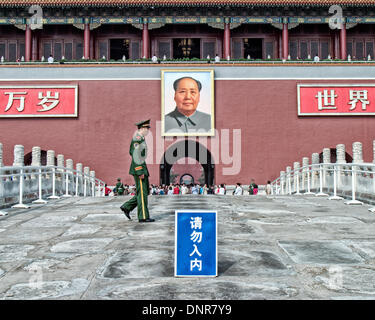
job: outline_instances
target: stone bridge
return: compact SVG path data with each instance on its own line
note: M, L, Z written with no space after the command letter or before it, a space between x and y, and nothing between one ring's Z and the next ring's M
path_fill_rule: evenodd
M157 221L149 224L138 224L133 211L133 220L128 221L118 208L129 196L107 197L74 197L52 200L45 204L31 204L29 209L9 208L6 216L0 217L0 299L162 299L226 299L375 299L375 215L368 211L370 205L354 206L309 195L259 195L255 196L184 195L180 196L150 196L150 215ZM218 278L174 278L174 209L216 209L218 213Z

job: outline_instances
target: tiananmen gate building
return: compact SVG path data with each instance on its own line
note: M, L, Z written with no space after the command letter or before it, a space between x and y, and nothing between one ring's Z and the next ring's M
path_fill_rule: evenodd
M44 152L51 149L60 154L89 166L96 171L96 176L113 185L119 176L128 184L133 183L128 171L130 163L129 145L139 120L151 119L151 134L147 137L150 183L168 185L171 181L182 182L185 175L197 182L212 184L248 184L253 177L259 185L275 179L285 167L330 147L333 156L337 144L345 144L348 160L352 153L351 146L354 141L363 142L364 161L373 162L372 143L375 137L375 71L374 56L375 26L375 0L288 0L174 0L51 0L31 1L2 0L0 6L0 140L4 147L4 164L12 165L12 147L17 144L25 145L26 165L33 146L40 146ZM166 114L175 107L171 82L184 76L198 77L203 84L198 110L207 110L212 120L209 134L168 134L164 128ZM54 63L48 63L48 57L53 57Z

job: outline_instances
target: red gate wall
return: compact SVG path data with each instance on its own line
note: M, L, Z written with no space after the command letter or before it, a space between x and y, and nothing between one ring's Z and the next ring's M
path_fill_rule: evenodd
M375 81L337 81L257 80L215 80L215 125L217 130L228 129L241 129L241 167L238 173L231 175L223 175L223 168L231 167L216 157L215 183L235 184L237 181L247 185L252 177L259 185L277 177L286 166L293 166L294 161L302 161L302 157L309 156L314 152L322 152L323 147L334 148L341 143L346 144L346 151L352 155L352 142L359 141L363 143L364 160L372 163L372 142L375 137L374 117L297 117L297 83L375 83ZM25 154L31 152L32 146L39 146L44 150L54 149L57 154L64 154L65 159L73 158L74 164L80 162L96 171L96 176L113 185L119 176L127 183L134 183L128 173L130 161L129 144L135 129L134 123L151 117L153 146L149 146L154 153L153 160L154 164L149 165L151 183L159 184L159 162L161 155L156 153L157 141L163 141L156 129L156 122L161 120L161 85L160 80L81 80L79 81L57 81L19 82L3 81L1 85L79 84L79 101L78 118L46 118L0 119L0 142L3 143L4 165L11 165L13 161L13 146L17 144L25 145ZM232 138L229 146L230 156L240 156L232 153ZM173 142L167 140L165 148Z

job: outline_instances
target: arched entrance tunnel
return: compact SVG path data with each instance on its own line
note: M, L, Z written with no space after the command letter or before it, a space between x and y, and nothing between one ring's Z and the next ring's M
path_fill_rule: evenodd
M215 164L210 151L206 147L196 141L185 139L177 142L170 146L165 152L161 161L160 168L160 184L169 185L171 182L171 169L174 164L180 159L185 158L190 158L194 159L199 162L203 169L204 175L204 183L208 186L214 184L214 176Z

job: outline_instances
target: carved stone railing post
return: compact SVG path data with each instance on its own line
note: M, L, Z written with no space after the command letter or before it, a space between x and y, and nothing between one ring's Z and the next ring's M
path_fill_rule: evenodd
M363 202L356 200L357 179L357 175L358 175L357 171L359 168L359 166L352 165L350 168L351 168L351 182L352 200L345 202L345 204L352 205L361 205L364 203ZM362 149L362 145L358 145L360 144L359 142L355 142L354 144L353 142L353 159L352 163L360 163L362 159L361 160Z
M58 168L56 169L57 175L56 173L57 180L62 181L64 181L64 169ZM58 154L57 157L57 167L64 167L64 155L62 154ZM61 189L63 189L62 186Z
M56 177L55 158L55 151L53 150L47 150L47 166L51 166L53 168L49 169L52 171L52 195L47 199L59 199L60 197L56 195Z
M25 183L24 174L24 146L22 145L15 145L14 148L14 159L13 166L16 167L22 167L14 173L18 174L19 172L19 178L18 176L19 184L19 203L11 207L14 208L20 208L25 209L30 207L24 204L23 203L24 183Z
M49 166L55 166L55 151L53 150L47 150L47 161L46 165Z
M13 166L24 166L24 146L22 145L15 145L14 148L14 159Z
M41 148L37 146L34 146L32 149L32 159L31 166L41 166Z
M90 171L90 174L91 188L92 197L95 197L95 171Z
M31 166L37 166L35 167L41 166L41 148L37 146L34 146L32 149L32 157ZM31 177L31 179L36 179L37 176L34 174L32 174ZM32 170L35 171L40 171L38 170Z
M37 146L34 146L32 149L32 159L31 166L41 167L41 148ZM38 204L43 204L47 203L47 201L42 199L42 189L43 191L42 179L43 175L42 174L42 169L40 168L36 171L38 171L38 190L39 198L36 200L32 202ZM32 175L32 178L36 177L34 176L36 175Z
M308 169L309 162L309 158L307 157L303 157L302 160L302 167L305 167L302 170L302 177L301 188L302 190L306 190L307 188L307 176L309 168Z
M343 173L344 168L344 164L346 164L346 158L345 145L343 144L338 144L336 147L336 163L341 165L337 167L337 187L339 190L341 186L342 188L342 175L344 175L344 171Z
M46 165L49 166L55 166L55 154L54 150L47 150L47 154ZM49 178L50 180L51 176L52 175L48 174L46 176L48 180Z
M286 183L285 176L285 171L280 171L280 194L284 195L286 191L286 190L285 181Z
M83 167L82 163L77 163L76 166L76 172L77 170L76 177L76 185L75 196L78 196L80 192L79 189L80 184L81 186L81 191L82 189L82 183L83 185L82 176L82 171Z
M287 190L288 190L287 192L290 196L292 192L291 187L291 167L289 166L286 167L286 172L287 186Z
M354 142L352 146L353 156L353 163L363 163L362 143L360 142ZM358 190L359 180L361 179L363 175L361 173L357 172L356 174L355 187L358 192ZM360 166L357 166L353 167L353 170L357 170L357 171L361 170L361 167Z
M327 187L328 183L327 182L327 174L331 168L329 165L331 162L331 153L330 148L324 148L323 151L323 165L324 163L323 170L323 187Z
M336 147L336 162L340 164L345 164L346 162L346 158L345 145L343 144L338 144Z
M24 146L22 145L15 145L14 148L14 159L13 166L19 167L23 167L24 165ZM20 178L16 176L12 179L15 181L18 181L19 179Z
M69 195L69 190L71 190L73 194L73 160L71 159L67 159L66 162L65 181L65 193L64 197L71 197L70 193ZM69 181L71 181L71 188L69 188Z
M312 188L317 188L318 184L319 166L319 153L312 153L312 159L311 164L312 162L312 167L311 184Z
M353 163L363 163L362 148L362 143L360 142L354 142L352 148L353 146Z
M351 165L351 184L352 196L352 200L345 202L345 204L354 205L361 205L364 204L360 201L356 200L357 182L357 178L358 174L357 171L361 168L358 166ZM362 154L362 144L359 142L354 142L352 146L353 155L353 159L352 163L363 163Z
M294 167L293 165L294 173L294 187L293 189L296 194L296 195L300 195L300 163L298 162L294 162Z
M89 179L88 177L90 173L90 168L88 167L84 167L84 179L83 177L84 183L84 196L86 196L87 195L87 191Z

